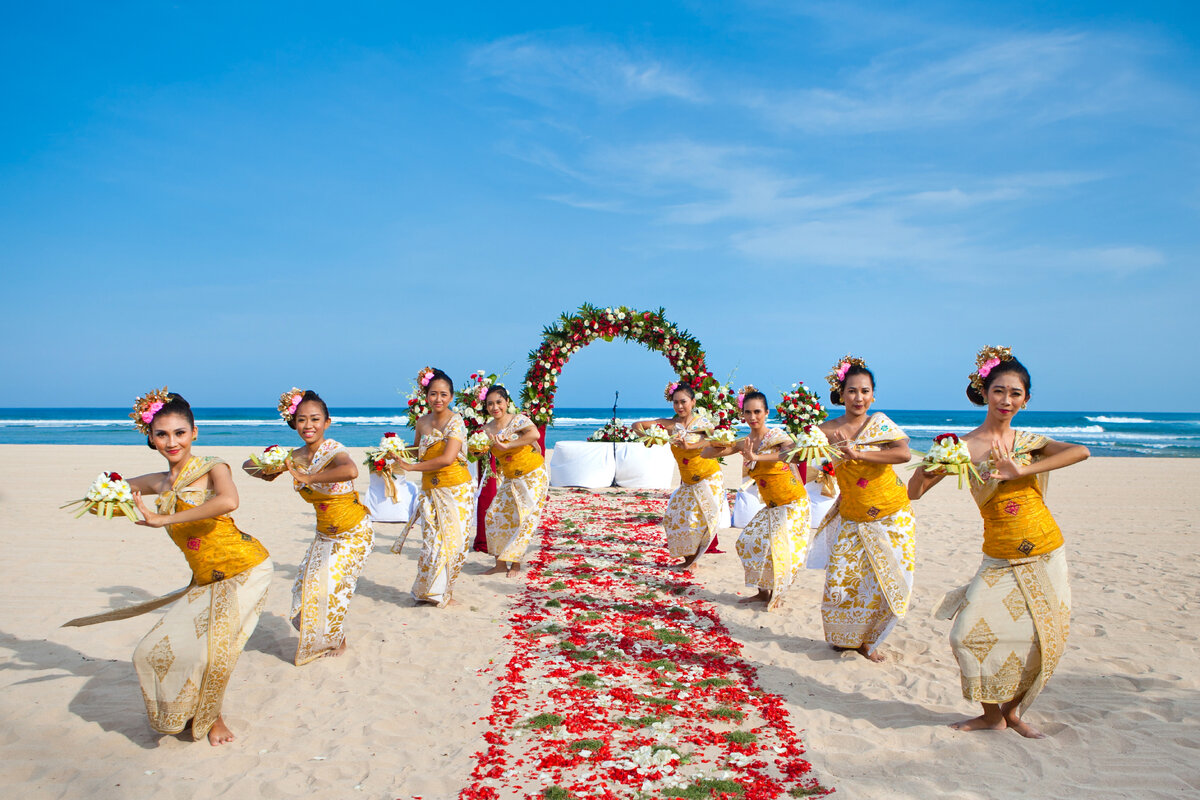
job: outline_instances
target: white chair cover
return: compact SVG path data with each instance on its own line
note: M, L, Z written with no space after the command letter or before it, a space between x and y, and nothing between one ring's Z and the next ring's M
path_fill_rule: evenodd
M617 485L625 488L668 489L673 485L676 468L669 446L659 445L648 447L640 443L621 443L616 445L616 457L615 478Z
M757 486L753 481L748 481L746 486L737 492L732 511L732 528L744 528L765 505L759 497Z
M813 535L806 559L806 568L825 570L839 531L831 529L821 536ZM820 485L815 482L808 482L805 487L809 497L811 513L811 527L815 534L836 498L827 497L822 494Z
M616 461L612 443L581 442L560 441L553 447L549 465L551 486L562 487L604 488L612 485L616 474Z
M409 520L414 510L419 489L416 484L406 481L402 475L395 478L398 499L394 502L387 497L384 479L379 474L371 472L366 500L370 518L374 522L405 522Z

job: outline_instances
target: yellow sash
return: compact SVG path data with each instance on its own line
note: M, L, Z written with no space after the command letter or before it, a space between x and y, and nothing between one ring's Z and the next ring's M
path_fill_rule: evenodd
M690 450L672 444L671 453L677 463L682 483L693 484L711 476L720 470L720 465L717 460L699 457L700 449Z
M193 573L193 584L204 585L234 576L261 563L269 556L264 546L253 537L238 530L230 515L223 516L166 526L169 536L184 555ZM217 465L226 463L217 457L197 457L193 456L181 471L169 490L159 495L157 502L158 513L168 515L200 505L186 502L180 496L191 485ZM198 494L206 494L201 490L193 490Z
M362 505L357 492L333 495L316 491L309 486L304 486L299 489L299 493L303 499L313 505L317 519L316 531L334 538L355 528L368 514L366 507Z
M805 489L785 462L755 462L749 473L757 485L760 497L769 508L785 505L807 496Z
M471 478L470 473L466 466L456 459L452 464L435 471L422 473L422 488L426 490L451 487L470 482ZM447 439L442 439L429 445L422 455L422 460L430 460L444 454Z
M986 503L979 507L984 523L983 552L990 557L1009 560L1038 556L1060 547L1063 543L1062 534L1044 502L1037 476L1027 476L1010 481L1003 481Z
M910 505L904 484L889 464L880 464L861 461L840 461L836 468L836 478L841 492L839 512L844 519L855 522L866 522L888 516Z
M528 474L542 465L544 460L540 453L536 452L531 444L511 451L498 451L493 448L492 452L503 476L508 479ZM445 485L457 485L455 484L441 484Z

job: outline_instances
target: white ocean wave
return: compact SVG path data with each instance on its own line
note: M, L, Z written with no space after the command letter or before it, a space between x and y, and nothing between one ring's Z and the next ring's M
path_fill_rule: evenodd
M1105 429L1100 425L1084 426L1070 426L1030 427L1018 425L1019 429L1047 435L1060 434L1099 434L1106 433ZM943 426L916 424L901 426L905 431L936 432L934 433L950 432L960 433L971 430L975 426L954 425L950 424Z
M1115 424L1152 424L1158 422L1165 422L1136 417L1104 416L1088 416L1085 418L1092 422Z

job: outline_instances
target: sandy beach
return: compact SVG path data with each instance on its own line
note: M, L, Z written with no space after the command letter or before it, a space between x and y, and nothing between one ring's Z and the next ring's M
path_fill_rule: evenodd
M409 596L418 548L411 542L399 557L387 552L402 526L382 523L347 620L349 653L298 668L291 664L297 636L285 619L296 567L312 535L312 513L287 485L237 478L242 502L235 519L268 547L277 567L266 610L240 661L226 695L224 715L239 740L221 749L150 730L129 656L154 619L150 616L78 629L59 628L65 620L162 595L188 583L186 564L164 532L90 517L75 520L58 506L82 494L102 468L131 475L162 469L162 457L144 447L76 447L0 445L0 540L7 555L0 570L0 782L25 798L209 798L235 792L252 797L454 798L468 782L498 667L505 661L505 619L522 579L480 575L492 560L473 552L448 610L414 606ZM945 726L978 711L961 697L957 669L946 639L950 624L930 617L941 594L969 580L979 563L981 523L969 494L944 483L918 504L918 568L911 611L884 644L885 664L834 652L823 643L819 607L823 573L806 572L781 612L769 614L734 605L746 593L734 545L736 530L720 534L724 554L703 560L697 574L767 689L783 696L818 778L844 798L1200 797L1199 564L1194 520L1200 515L1200 460L1096 458L1052 476L1049 503L1067 539L1074 610L1067 652L1049 686L1027 714L1050 738L1032 742L1009 732L962 734ZM195 451L240 463L250 448L204 448L202 435Z

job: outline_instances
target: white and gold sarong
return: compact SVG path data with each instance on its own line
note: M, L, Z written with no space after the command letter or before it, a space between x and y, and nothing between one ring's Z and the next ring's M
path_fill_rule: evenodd
M460 452L453 463L437 471L422 473L422 489L418 498L419 520L422 530L422 547L417 566L417 574L412 590L413 597L419 602L432 603L441 606L448 602L455 582L466 559L467 548L473 540L472 532L476 515L473 489L466 459L466 428L461 416L454 413L444 431L435 430L421 437L419 444L419 459L425 462L442 454L450 438L460 441Z
M736 550L742 562L747 586L771 592L773 603L777 603L805 566L805 557L810 534L809 505L806 491L787 463L779 462L755 462L749 473L754 480L764 504L742 531L737 541ZM770 429L759 446L759 453L776 452L791 446L793 440L779 429Z
M697 415L688 426L676 421L673 427L671 449L679 470L681 482L671 495L664 513L662 522L671 558L685 559L704 553L717 535L721 517L721 504L727 504L724 488L724 480L719 463L714 459L701 458L700 454L705 446L705 436L712 431L713 425L709 418Z
M510 451L503 451L494 455L500 471L496 493L485 515L485 527L488 553L501 562L521 562L538 525L541 511L548 495L549 477L542 456L529 446ZM498 435L501 442L512 442L526 429L534 425L525 415L516 414Z

